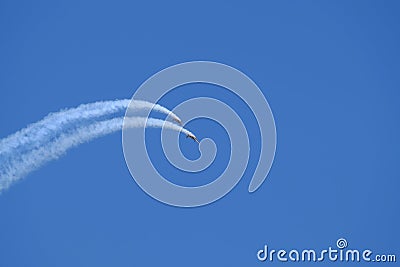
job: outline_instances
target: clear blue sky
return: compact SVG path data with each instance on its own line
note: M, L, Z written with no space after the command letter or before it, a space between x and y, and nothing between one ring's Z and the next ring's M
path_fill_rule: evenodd
M145 194L131 178L123 157L120 132L70 150L66 156L41 168L0 196L0 266L260 266L272 263L258 263L255 254L265 244L277 248L325 248L333 245L339 237L346 237L351 247L372 249L378 252L399 252L399 198L400 75L400 6L398 1L270 1L264 4L205 1L196 3L176 2L136 4L125 1L0 1L0 136L4 137L53 111L92 101L131 97L141 83L156 72L170 65L193 60L207 60L216 61L236 67L251 77L263 91L274 113L278 137L276 159L267 180L255 194L248 194L247 189L257 158L257 148L252 151L252 160L244 177L231 193L216 203L200 208L187 209L171 207L160 203ZM188 90L177 91L164 99L163 104L171 108L191 96L206 95L228 101L246 116L246 107L232 96L217 93L209 86L191 85ZM215 138L217 144L224 148L223 131L215 125L205 128L194 122L191 129L200 135ZM226 162L222 152L216 164L202 176L208 182L224 168ZM184 152L190 157L195 156L196 146L183 140ZM184 183L189 179L184 173L176 176L176 182ZM248 128L253 133L255 124L250 118Z

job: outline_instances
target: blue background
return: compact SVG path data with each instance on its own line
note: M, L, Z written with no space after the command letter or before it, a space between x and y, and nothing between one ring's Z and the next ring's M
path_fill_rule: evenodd
M130 98L143 81L161 69L182 62L196 60L211 60L231 65L249 75L263 91L273 111L277 126L278 142L275 160L266 182L252 195L246 191L257 160L257 138L253 138L254 148L248 170L238 185L224 198L210 205L189 209L171 207L156 201L144 193L131 178L123 157L120 132L70 150L66 156L32 173L0 196L0 266L251 266L272 265L256 261L256 252L266 244L275 249L322 249L333 246L338 238L345 237L351 248L370 249L377 253L399 253L399 174L400 98L399 87L400 7L398 1L279 1L263 3L249 3L204 1L195 3L179 2L135 4L131 1L90 2L76 1L0 1L0 136L4 137L53 111L99 100ZM227 102L246 118L249 111L239 99L208 86L192 85L173 92L161 102L169 108L192 96L214 96ZM221 152L227 145L222 128L209 122L195 121L187 126L201 137L213 137ZM204 177L206 183L210 181L226 167L225 153L220 153L217 162ZM186 141L183 137L181 141L185 155L194 158L199 155L195 143ZM178 184L193 178L184 173L175 176ZM248 132L257 134L253 118L249 116ZM159 136L158 129L149 135ZM153 149L156 158L158 149Z

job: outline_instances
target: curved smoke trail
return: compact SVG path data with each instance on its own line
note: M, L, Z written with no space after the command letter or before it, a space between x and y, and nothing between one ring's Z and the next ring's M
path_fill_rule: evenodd
M9 187L10 185L19 180L29 173L39 168L48 162L56 159L63 155L68 150L81 144L102 136L121 130L123 125L126 128L149 127L155 127L168 129L184 133L184 134L194 136L191 132L178 125L174 124L170 122L152 118L136 117L126 118L124 123L124 117L121 117L93 123L80 127L73 131L68 133L62 133L52 141L41 147L38 147L28 152L21 154L15 154L8 159L6 163L0 170L0 193Z
M63 129L79 122L117 113L128 108L133 111L146 110L153 110L170 116L176 121L180 123L181 121L178 116L162 106L145 101L135 100L130 104L131 100L129 99L122 99L124 100L106 101L101 101L87 104L83 104L75 108L68 109L47 115L44 119L32 124L21 130L5 138L0 140L0 156L9 153L14 153L15 148L23 147L24 150L28 150L42 145L46 143L56 136Z

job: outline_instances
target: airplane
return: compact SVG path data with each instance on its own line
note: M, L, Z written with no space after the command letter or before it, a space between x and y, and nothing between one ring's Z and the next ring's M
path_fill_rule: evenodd
M192 139L198 143L200 144L199 140L193 135L192 134L189 134L185 137L188 138L188 137Z
M177 117L172 119L180 125L182 125L182 121Z

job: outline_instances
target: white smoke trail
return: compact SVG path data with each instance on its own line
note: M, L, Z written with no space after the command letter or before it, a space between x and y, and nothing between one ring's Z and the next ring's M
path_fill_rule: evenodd
M68 150L81 144L102 136L109 134L122 129L124 119L121 117L113 119L97 122L78 128L72 132L60 134L57 138L41 147L36 148L31 151L21 154L15 153L0 170L0 193L7 188L13 183L19 180L31 172L39 168L48 162L56 159L63 155ZM151 118L137 117L125 118L125 127L131 128L142 127L155 127L168 129L181 132L185 134L194 136L191 132L180 126L167 121Z
M99 117L113 114L124 110L129 106L130 110L136 111L139 110L152 110L169 115L175 120L180 123L181 121L178 116L162 106L145 101L134 100L130 106L129 104L131 100L127 99L122 100L108 101L101 101L87 104L83 104L77 107L49 114L44 119L32 124L21 130L5 138L0 140L0 155L11 152L15 149L22 146L26 149L31 149L42 145L53 138L69 125Z

